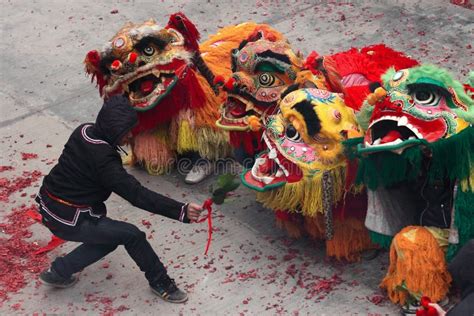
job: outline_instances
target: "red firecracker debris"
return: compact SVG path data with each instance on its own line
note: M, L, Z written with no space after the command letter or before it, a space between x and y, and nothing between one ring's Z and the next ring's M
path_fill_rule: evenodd
M24 153L22 152L21 154L22 160L27 160L34 159L38 158L38 155L34 153Z
M25 286L29 280L30 280L48 266L48 259L46 254L34 255L40 246L28 240L32 235L31 231L27 228L35 222L26 213L33 210L37 207L33 205L29 206L23 206L13 209L11 213L5 217L6 222L0 224L0 230L10 237L4 238L0 238L0 271L8 271L8 273L0 273L0 307L8 298L8 294L17 292Z
M247 279L253 278L257 278L257 271L254 269L251 270L247 272L241 273L238 274L238 279L242 281L249 280Z
M318 280L319 281L309 283L306 287L309 290L305 298L307 299L311 299L315 298L320 299L324 298L326 295L333 291L336 286L342 283L342 279L336 274L331 277Z
M99 307L102 313L100 314L103 316L110 316L115 315L119 312L123 312L129 310L130 308L124 305L121 305L115 308L113 305L115 298L111 298L106 296L100 296L95 293L88 293L90 294L85 294L85 301L89 303L94 303L93 305Z
M0 166L0 172L9 171L13 170L15 169L11 166Z
M24 171L21 176L16 178L12 180L5 178L0 178L0 202L9 202L9 196L14 193L22 190L30 186L39 179L42 175L41 171L36 170L31 172L29 171Z
M382 295L377 294L372 296L367 296L367 299L371 302L376 305L380 305L381 304L385 301L385 297Z
M151 225L151 222L147 220L142 219L144 220L142 220L142 225L143 225L148 229L150 229Z

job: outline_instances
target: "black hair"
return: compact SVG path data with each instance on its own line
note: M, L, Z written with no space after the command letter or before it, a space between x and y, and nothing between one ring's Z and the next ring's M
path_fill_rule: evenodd
M289 94L294 91L298 90L299 89L299 85L298 82L287 87L281 94L280 98L282 99Z
M313 106L311 102L307 100L303 100L292 107L302 115L305 121L307 127L308 135L312 136L312 137L316 135L321 129L321 124L319 118L314 110Z

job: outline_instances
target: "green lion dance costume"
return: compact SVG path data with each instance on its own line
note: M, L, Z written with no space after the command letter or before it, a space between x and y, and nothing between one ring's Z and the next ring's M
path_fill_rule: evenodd
M446 258L451 258L459 247L474 237L474 145L474 103L472 99L472 87L458 83L447 71L431 65L423 65L398 71L390 70L382 77L383 85L370 95L358 115L360 126L366 130L363 142L357 147L361 159L357 178L368 186L368 212L365 225L376 234L374 241L384 244L393 237L390 248L390 267L380 287L386 289L392 302L406 304L409 298L425 295L436 301L443 300L449 289L451 278L446 267Z
M294 228L284 227L297 238L304 231L314 238L326 240L327 255L352 261L358 260L360 251L372 247L368 232L363 223L366 209L365 194L355 194L356 190L352 187L348 178L350 174L343 148L342 141L360 134L353 109L346 106L341 95L324 90L314 89L298 89L296 85L289 87L282 95L277 114L267 117L264 130L263 137L268 150L259 155L252 168L242 174L242 182L250 188L258 191L257 199L266 206L276 211L277 223L284 225L294 225Z

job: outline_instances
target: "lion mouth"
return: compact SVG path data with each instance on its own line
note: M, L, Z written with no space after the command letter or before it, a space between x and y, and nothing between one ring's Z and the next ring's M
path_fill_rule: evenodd
M255 160L253 167L242 174L242 182L248 187L254 190L262 192L274 189L284 185L287 183L293 183L301 180L302 176L302 170L295 164L284 157L275 146L273 142L264 134L263 138L268 148L268 151L264 152L258 157Z
M370 146L387 145L394 145L399 144L406 140L419 139L423 138L421 134L416 127L410 124L405 116L400 117L390 116L385 116L373 122L369 128L371 132L371 143L365 144Z
M254 102L239 95L229 93L225 102L221 107L221 115L217 123L218 126L224 129L238 131L249 130L248 119L251 116L261 117L266 111L256 106ZM271 107L265 106L269 108Z
M447 129L446 124L442 118L438 118L430 121L423 121L405 113L401 115L383 115L372 122L369 127L365 137L363 152L368 152L389 150L397 153L401 153L407 147L418 144L423 140L431 142L435 141L440 138L445 134Z
M142 109L157 101L157 99L169 92L176 82L177 78L173 71L162 71L155 69L153 70L127 80L122 86L124 91L128 93L131 104L138 109L142 108Z

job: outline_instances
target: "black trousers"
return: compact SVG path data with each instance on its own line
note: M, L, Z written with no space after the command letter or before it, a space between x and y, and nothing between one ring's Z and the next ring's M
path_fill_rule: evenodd
M65 225L57 221L45 212L41 212L43 217L43 222L51 231L55 235L64 240L83 243L65 256L56 258L51 267L60 275L64 277L68 277L75 273L96 262L116 249L119 245L123 245L128 253L144 274L151 285L167 274L166 269L153 249L146 238L146 234L140 230L133 224L104 217L98 219L85 217L80 220L76 226L71 226Z

